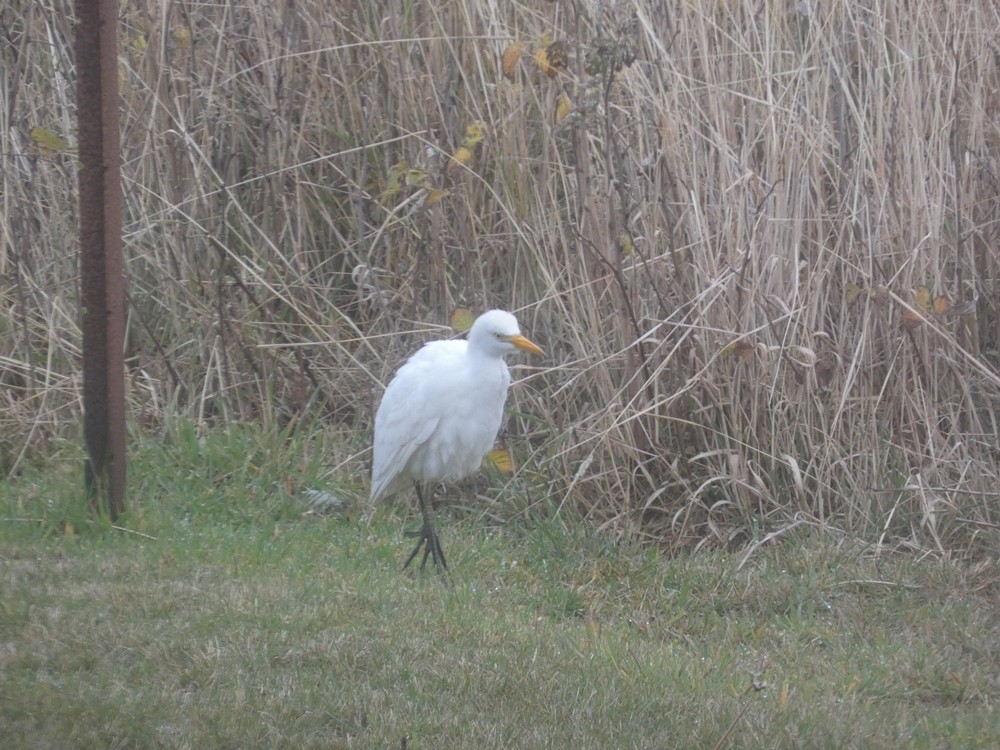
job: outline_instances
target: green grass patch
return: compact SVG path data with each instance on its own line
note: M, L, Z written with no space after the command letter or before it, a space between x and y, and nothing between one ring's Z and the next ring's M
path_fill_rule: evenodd
M740 568L743 555L711 552L669 559L648 547L615 542L560 519L529 519L487 527L475 517L441 513L439 528L452 571L447 586L431 573L409 577L398 570L413 542L402 535L412 524L402 503L381 508L370 521L359 509L325 516L309 512L293 491L320 473L308 442L237 429L195 440L194 435L140 448L130 468L132 510L119 527L82 520L78 455L69 449L44 471L29 469L0 489L0 566L0 725L8 747L582 748L753 747L792 748L993 748L1000 737L996 695L1000 672L1000 609L996 567L904 558L873 559L861 546L806 533L759 550Z

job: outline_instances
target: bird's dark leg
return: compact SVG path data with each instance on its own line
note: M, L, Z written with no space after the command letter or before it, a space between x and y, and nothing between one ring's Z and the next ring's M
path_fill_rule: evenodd
M436 569L439 574L443 574L448 569L443 551L440 545L434 524L432 512L429 502L426 501L420 484L415 482L415 486L419 501L423 519L423 523L416 546L404 564L403 571L407 568L423 547L424 551L420 567L422 571L425 567L428 557L432 558Z

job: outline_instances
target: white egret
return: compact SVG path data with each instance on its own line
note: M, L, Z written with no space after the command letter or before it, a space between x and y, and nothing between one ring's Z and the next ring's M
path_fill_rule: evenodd
M435 530L431 505L425 493L428 483L455 481L475 472L492 446L500 427L510 379L504 356L519 349L541 356L542 350L523 335L513 314L493 309L476 318L466 340L442 340L426 343L401 367L387 387L375 417L371 499L373 503L405 488L411 481L415 487L424 520L417 545L404 564L404 571L423 547L422 570L430 555L439 574L448 568Z

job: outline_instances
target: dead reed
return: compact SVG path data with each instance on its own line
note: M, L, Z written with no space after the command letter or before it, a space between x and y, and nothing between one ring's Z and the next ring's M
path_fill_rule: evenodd
M404 354L458 307L510 307L551 356L543 367L520 367L507 433L519 459L522 508L539 499L675 545L740 543L796 521L862 531L883 546L997 554L1000 297L998 240L1000 152L1000 21L988 0L853 3L661 2L498 3L493 0L397 3L251 2L124 3L121 24L122 131L129 280L128 382L136 431L159 431L179 414L206 426L224 419L329 428L353 439L331 441L331 466L364 478L366 438L377 388ZM79 417L72 4L63 0L16 0L0 11L0 150L0 465L6 474L46 451L46 441L75 433Z

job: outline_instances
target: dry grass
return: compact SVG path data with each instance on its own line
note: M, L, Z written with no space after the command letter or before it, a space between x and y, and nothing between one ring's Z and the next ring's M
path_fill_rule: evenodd
M852 3L649 2L517 4L478 0L396 4L301 2L293 3L125 3L121 28L122 127L130 301L129 380L135 431L168 429L178 413L208 425L218 419L320 424L355 436L331 451L331 472L366 475L365 439L379 385L408 350L459 305L510 307L550 355L544 366L519 368L507 437L519 453L526 505L541 497L625 531L638 530L673 545L738 543L798 521L865 531L881 544L944 552L998 553L998 281L1000 22L989 0ZM12 473L79 422L74 120L70 2L17 0L0 11L2 192L0 203L0 464ZM532 53L547 37L565 43L568 66L553 78L540 72ZM485 137L464 166L450 159L475 121L485 123ZM500 72L500 57L515 39L525 45L512 82ZM568 116L556 123L560 95L572 102Z

